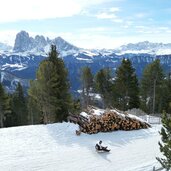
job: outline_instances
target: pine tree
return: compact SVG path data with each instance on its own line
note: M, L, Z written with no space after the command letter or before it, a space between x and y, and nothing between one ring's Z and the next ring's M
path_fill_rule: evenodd
M156 159L161 163L162 167L166 169L168 171L171 169L171 117L168 117L168 116L164 111L162 119L162 124L163 126L161 130L160 134L162 137L162 144L160 141L159 144L161 153L163 154L165 158L161 158L157 157Z
M23 88L22 87L20 83L18 83L18 84L15 91L13 95L12 106L12 108L15 114L16 114L17 120L17 124L18 126L23 125L29 124L28 123L28 114L26 100L24 96Z
M40 93L37 87L36 82L37 84L36 80L33 81L32 79L30 82L30 88L28 90L28 104L27 102L28 110L28 122L31 124L36 124L41 122L41 112L40 108L41 110L41 104L40 106L41 102L39 100L39 95Z
M132 66L131 61L128 59L123 59L121 64L119 68L117 70L113 88L114 106L120 109L125 111L125 110L134 108L138 108L140 103L139 98L139 87L137 77L135 71L135 70Z
M12 105L13 107L13 94L9 94L8 97L8 104L10 112L5 116L4 127L8 127L17 126L17 118L16 114L13 110Z
M164 75L163 70L160 64L160 60L157 59L146 67L144 70L141 82L141 98L142 96L141 106L143 110L149 113L154 113L163 111L161 106L162 104L162 100L161 98L163 85Z
M96 91L100 94L103 99L103 105L104 109L106 107L110 107L112 99L111 98L112 88L112 84L111 71L107 68L103 68L105 69L100 69L102 70L98 71L95 77L95 85Z
M7 115L11 113L10 105L10 101L9 98L5 92L5 91L1 83L0 84L0 128L3 128L4 127L4 123L6 119Z
M90 93L93 87L93 76L91 70L87 65L86 67L82 68L82 73L81 77L82 85L82 93L83 103L83 107L87 107L90 103Z
M165 78L162 86L162 90L161 88L162 92L160 93L161 95L160 94L161 98L160 96L161 103L161 109L165 110L167 113L171 113L171 92L170 94L171 90L171 73L168 73L166 80Z
M60 122L64 120L66 120L71 104L71 97L69 91L69 84L67 78L67 71L61 58L59 58L59 54L56 49L56 46L52 45L51 50L47 59L41 62L37 71L36 78L36 80L32 81L30 88L28 92L29 96L38 104L39 111L43 112L42 113L43 122L45 123Z

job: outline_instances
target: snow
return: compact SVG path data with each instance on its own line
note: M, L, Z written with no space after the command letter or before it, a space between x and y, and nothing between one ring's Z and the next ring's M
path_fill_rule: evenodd
M77 60L89 63L93 63L93 60L91 59L84 58L76 57Z
M98 100L102 100L102 98L100 94L96 93L89 93L89 95L90 97L95 99ZM77 91L80 95L82 92L82 90L78 89Z
M97 100L102 100L101 96L99 95L101 94L95 93L89 93L89 96Z
M147 122L151 124L157 124L161 123L161 118L156 116L144 115L140 116L138 116Z
M90 56L88 57L93 57L99 54L98 52L93 52L90 50L89 50L83 49L85 50L80 50L80 52L84 54Z
M156 55L170 55L171 53L171 49L159 49L156 51Z
M81 112L80 115L85 116L83 117L89 118L89 115L85 112Z
M158 132L161 128L161 125L155 125L151 128L142 130L126 131L119 131L108 133L100 133L91 135L83 134L76 136L75 131L79 127L71 123L58 123L56 124L40 125L17 127L0 129L0 155L1 171L32 171L43 170L50 171L54 170L65 171L65 170L72 171L88 171L86 170L95 171L102 171L106 170L111 171L151 171L153 167L159 168L160 166L155 157L160 156L158 141L160 140L160 136ZM106 145L111 149L111 153L96 153L94 146L100 140L102 140L104 145Z
M143 50L127 50L123 51L125 50L116 53L116 55L120 55L119 56L121 55L128 54L144 54L159 55L170 55L171 53L171 49L145 49L147 50L141 49Z
M3 82L5 75L5 73L1 72L1 84Z
M6 64L2 66L1 70L5 70L5 69L10 67L11 68L16 68L16 70L19 70L17 71L22 70L27 68L27 66L22 65L24 64L17 64L19 63L14 64L10 64L6 63Z
M154 52L150 50L125 50L127 51L122 51L115 54L119 55L130 54L154 54Z
M148 115L138 116L131 114L127 113L129 112L124 112L114 109L113 109L109 111L114 112L118 115L122 117L129 116L127 117L133 118L139 120L143 122L146 122L151 124L152 122L152 124L161 123L161 119L158 117L150 116ZM96 115L98 116L103 114L108 111L110 110L98 109L100 108L93 109L92 107L91 112L91 114L89 114L85 112L81 112L80 115L81 115L88 118L92 115Z

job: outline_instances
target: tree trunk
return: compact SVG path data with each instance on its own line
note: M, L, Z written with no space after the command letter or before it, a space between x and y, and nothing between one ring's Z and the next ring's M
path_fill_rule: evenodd
M3 128L4 127L3 120L3 113L1 111L0 116L0 128Z

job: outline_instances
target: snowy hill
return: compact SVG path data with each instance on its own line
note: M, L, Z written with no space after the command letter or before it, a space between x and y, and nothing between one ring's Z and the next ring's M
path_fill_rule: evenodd
M102 171L106 170L111 171L152 171L153 166L160 167L155 157L160 155L158 143L160 137L158 132L162 126L158 125L155 125L151 128L143 130L129 131L119 131L108 133L100 133L92 135L81 134L80 136L76 136L75 133L77 126L70 123L59 123L57 124L41 125L17 127L0 129L0 153L1 171L38 171L36 170L49 171L56 170L63 171L67 170L68 171ZM94 145L100 140L111 149L111 153L97 153L95 150Z

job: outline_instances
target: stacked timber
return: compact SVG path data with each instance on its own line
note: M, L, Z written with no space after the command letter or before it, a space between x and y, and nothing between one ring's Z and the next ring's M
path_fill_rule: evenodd
M73 122L79 125L80 130L76 132L77 135L81 133L82 132L90 134L94 134L100 132L107 132L119 130L127 130L125 131L132 130L149 128L150 126L149 124L135 117L130 116L129 114L123 113L119 113L119 111L115 110L107 110L109 111L105 111L102 115L89 115L89 117L87 117L80 115L70 115L67 119L71 122Z

